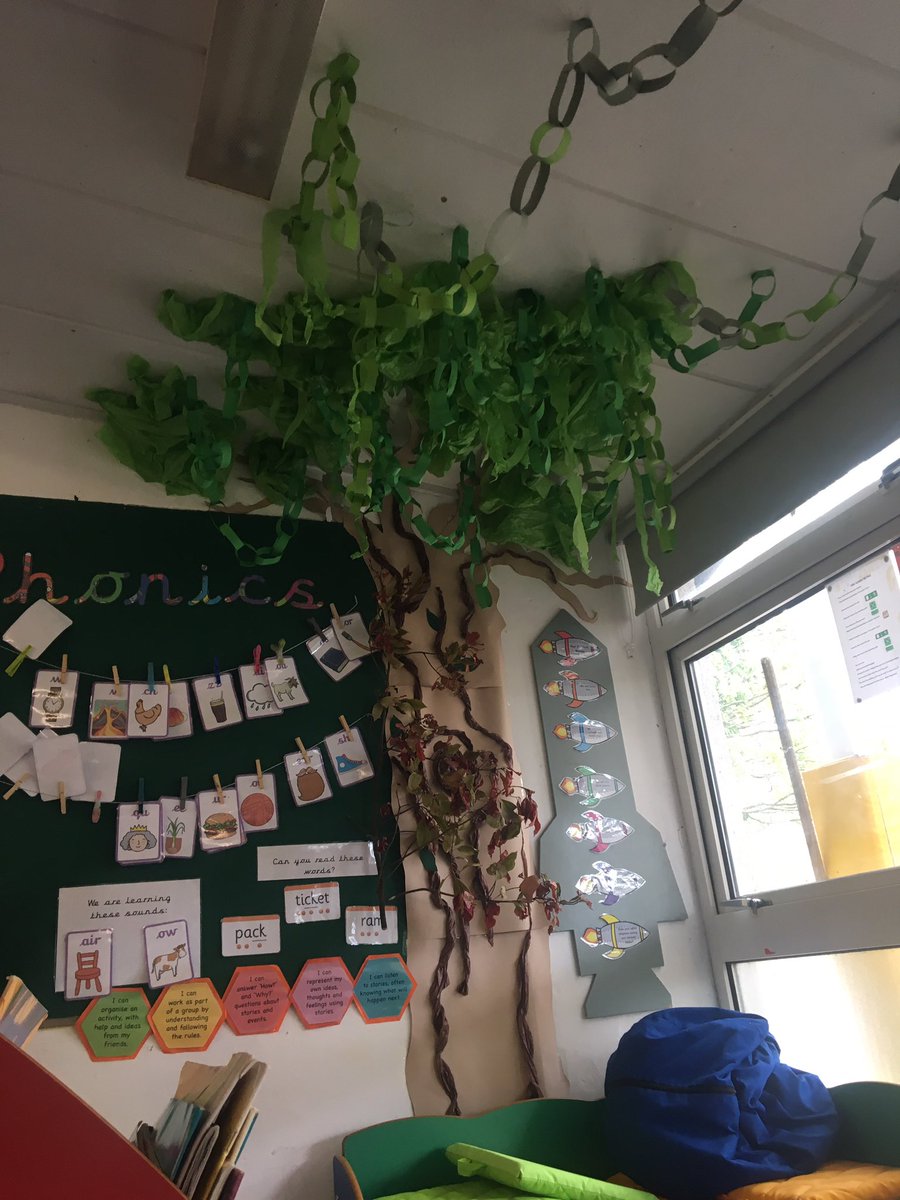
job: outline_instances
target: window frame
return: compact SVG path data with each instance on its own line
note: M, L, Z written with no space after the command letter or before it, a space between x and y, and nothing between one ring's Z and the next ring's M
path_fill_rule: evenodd
M660 604L648 616L649 634L669 744L715 985L722 1005L738 1006L731 965L735 962L900 946L900 867L761 893L772 904L755 910L741 906L732 893L717 807L710 780L688 663L820 588L831 579L900 538L900 483L873 486L699 598L690 607L665 609Z

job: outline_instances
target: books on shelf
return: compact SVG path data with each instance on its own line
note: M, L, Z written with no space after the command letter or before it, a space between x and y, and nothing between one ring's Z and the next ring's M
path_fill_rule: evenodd
M233 1200L244 1176L237 1163L259 1113L252 1103L267 1066L246 1053L235 1053L225 1066L214 1067L192 1062L184 1064L175 1094L154 1127L141 1122L132 1139L133 1144L189 1197L195 1200Z

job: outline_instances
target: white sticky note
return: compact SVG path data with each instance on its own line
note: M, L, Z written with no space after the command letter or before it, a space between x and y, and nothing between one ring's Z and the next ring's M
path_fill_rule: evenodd
M6 631L2 639L16 650L23 651L29 646L28 658L33 659L40 656L57 637L72 625L72 620L44 599L35 601Z
M72 797L75 800L93 803L106 803L115 801L121 753L120 745L98 742L82 742L79 746L86 786L83 793Z
M25 756L29 755L37 738L12 712L6 712L0 719L0 774L10 776L10 768Z
M263 916L233 917L221 918L221 953L225 957L260 955L272 955L280 952L280 918L277 914Z
M345 913L346 944L353 946L374 944L372 945L396 944L398 940L398 915L396 906L386 906L385 911L386 926L382 929L381 914L379 907L361 906L348 906Z
M45 731L34 743L33 752L39 790L44 800L58 800L60 784L66 796L73 797L84 793L86 784L78 738L75 734L56 736L50 731Z

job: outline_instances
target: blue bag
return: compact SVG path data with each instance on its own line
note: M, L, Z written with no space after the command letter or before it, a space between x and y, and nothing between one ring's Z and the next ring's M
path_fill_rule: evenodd
M617 1166L644 1188L670 1200L708 1200L748 1184L811 1172L827 1161L839 1121L830 1094L817 1077L781 1064L779 1047L762 1017L713 1008L681 1008L654 1013L637 1022L623 1037L608 1063L606 1078L606 1140Z

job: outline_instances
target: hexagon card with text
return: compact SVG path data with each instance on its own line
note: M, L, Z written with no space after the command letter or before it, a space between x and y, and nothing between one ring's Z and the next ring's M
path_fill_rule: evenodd
M106 995L95 998L77 1019L77 1030L85 1045L91 1059L96 1062L122 1061L135 1058L149 1035L150 1030L148 1022L149 1002L142 988L116 988Z
M241 966L236 968L223 996L226 1019L229 1025L236 1034L241 1035L275 1033L279 1030L291 1004L289 985L279 967L275 965Z
M359 972L354 987L354 1001L366 1023L379 1023L401 1020L417 985L401 955L396 953L367 956Z
M305 963L291 992L291 1000L305 1028L318 1028L337 1025L341 1023L353 999L354 981L343 960L337 957L312 958Z
M224 1020L225 1015L220 998L212 982L207 977L170 984L164 989L154 1004L149 1015L150 1026L161 1049L166 1053L199 1052L208 1048Z

